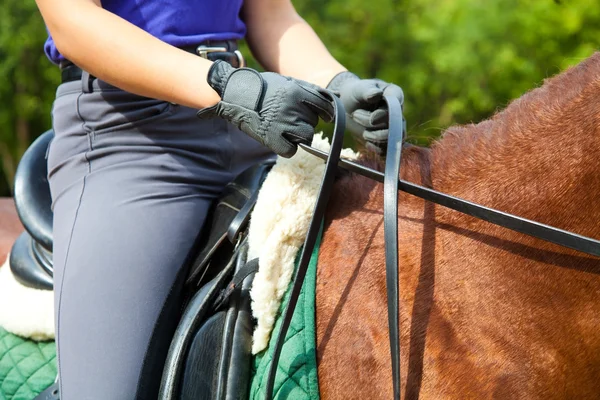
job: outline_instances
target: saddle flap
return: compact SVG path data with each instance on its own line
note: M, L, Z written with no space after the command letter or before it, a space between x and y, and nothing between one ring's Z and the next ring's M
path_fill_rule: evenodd
M206 239L199 250L198 255L192 264L186 283L186 287L198 287L208 280L212 279L218 271L209 272L209 265L212 258L217 255L218 251L227 244L232 244L227 240L228 236L233 241L237 240L240 231L244 229L248 222L251 211L261 185L275 160L269 160L246 169L226 186L214 209L211 219L205 234ZM230 255L232 246L228 246L225 253Z
M212 280L200 288L188 304L171 343L161 383L160 398L167 400L174 399L227 399L231 398L242 399L247 396L250 372L252 321L250 310L249 292L251 277L247 277L238 291L234 292L225 307L216 307L218 296L228 286L235 271L239 271L245 263L248 245L243 241L227 261L219 259L220 273Z

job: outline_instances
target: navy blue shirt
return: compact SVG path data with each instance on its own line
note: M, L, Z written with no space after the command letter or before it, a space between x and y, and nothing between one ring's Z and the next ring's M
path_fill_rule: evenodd
M123 18L167 43L178 47L192 45L208 40L218 40L239 39L243 38L246 32L246 26L239 16L243 0L164 0L160 1L142 0L102 0L103 8ZM57 49L51 37L49 37L45 44L44 50L50 60L56 63L64 59Z

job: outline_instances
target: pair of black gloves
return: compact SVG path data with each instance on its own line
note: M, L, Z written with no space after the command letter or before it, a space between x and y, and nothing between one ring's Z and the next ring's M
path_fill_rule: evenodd
M261 73L249 68L236 69L224 61L215 61L208 73L208 83L222 98L216 105L199 111L197 115L201 118L211 118L218 116L231 122L242 131L283 157L294 156L298 143L311 144L315 127L320 117L327 122L332 121L334 114L333 105L328 93L320 87L307 82L269 72ZM349 72L342 72L334 77L326 88L340 98L345 108L347 128L369 148L380 153L385 149L388 133L388 113L383 100L383 95L391 95L403 102L403 93L400 87L375 79L361 79Z

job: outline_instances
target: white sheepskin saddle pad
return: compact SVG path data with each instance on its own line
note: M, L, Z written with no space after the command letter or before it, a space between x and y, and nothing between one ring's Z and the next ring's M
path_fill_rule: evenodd
M255 276L250 294L253 315L257 321L253 337L252 353L256 354L266 348L276 319L281 300L289 285L294 271L294 262L297 254L305 239L316 201L325 167L324 161L300 149L291 159L279 158L267 177L259 192L258 200L250 220L248 259L259 258L259 269ZM311 146L329 153L330 143L320 134L316 134ZM359 156L350 149L343 149L342 158L355 159Z
M30 338L34 340L45 340L54 338L53 292L49 290L42 290L26 287L20 284L14 277L9 266L9 260L10 256L8 256L4 264L0 268L0 325L9 332L20 336Z

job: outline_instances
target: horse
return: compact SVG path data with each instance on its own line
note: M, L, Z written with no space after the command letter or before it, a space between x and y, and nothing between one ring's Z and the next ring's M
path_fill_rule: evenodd
M600 259L524 235L425 201L400 192L398 214L399 247L401 396L405 399L477 399L488 398L567 399L598 399L600 395ZM405 144L402 153L401 178L454 196L589 237L600 238L600 76L600 52L545 82L481 123L450 127L429 149ZM348 173L335 183L329 205L318 259L316 304L318 380L322 399L392 399L392 387L387 318L382 202L383 185L359 175ZM382 161L374 156L365 156L362 163L381 169Z
M12 198L0 198L0 266L4 263L11 248L16 239L24 229L19 219Z

